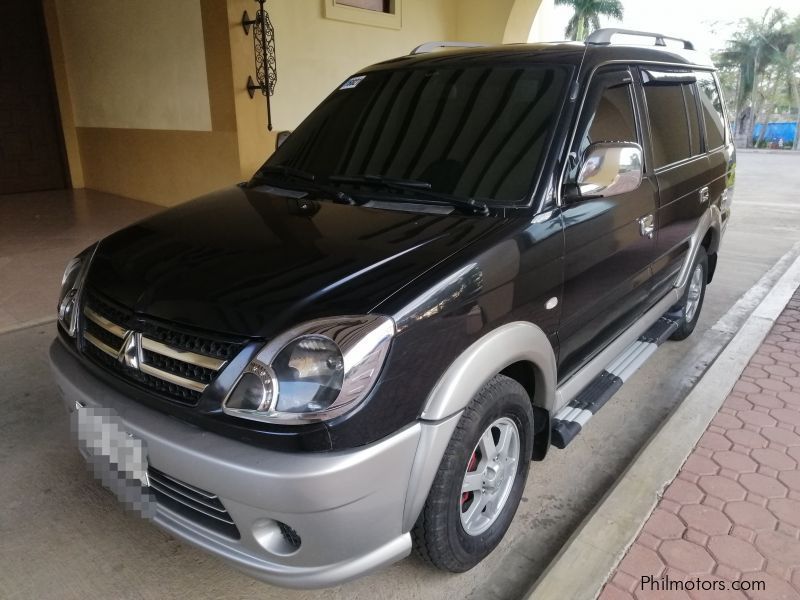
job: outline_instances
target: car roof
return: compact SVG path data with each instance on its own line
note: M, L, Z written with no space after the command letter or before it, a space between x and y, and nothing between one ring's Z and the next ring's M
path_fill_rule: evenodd
M623 44L597 44L578 42L545 42L539 43L453 48L404 56L388 60L369 67L364 71L418 67L448 67L474 65L527 63L581 65L590 70L595 67L610 62L655 63L709 69L714 68L710 58L700 52L671 46L643 46Z

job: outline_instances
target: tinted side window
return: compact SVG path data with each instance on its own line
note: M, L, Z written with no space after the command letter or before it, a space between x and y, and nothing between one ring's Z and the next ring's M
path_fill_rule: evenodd
M594 78L579 120L576 138L573 149L577 156L581 156L592 143L619 141L634 142L638 143L639 139L635 116L630 71L611 68L601 70ZM579 161L575 161L568 173L568 180L575 181L579 167Z
M691 156L690 133L686 115L683 87L680 83L650 81L644 85L645 96L649 118L654 163L656 168L682 160Z
M691 156L700 154L702 150L700 135L700 129L696 99L697 91L694 84L683 84L683 93L689 124Z
M623 84L604 89L600 98L588 131L588 143L594 143L604 141L615 141L638 142L630 84Z
M699 96L705 123L707 147L710 150L717 148L724 144L725 134L725 123L721 97L713 77L710 73L706 72L696 72L698 86L700 91Z

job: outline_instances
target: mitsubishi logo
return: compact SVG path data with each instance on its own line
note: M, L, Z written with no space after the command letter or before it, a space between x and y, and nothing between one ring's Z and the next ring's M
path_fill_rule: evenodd
M117 360L122 364L133 369L138 369L141 361L141 334L134 331L128 331L123 338L123 342L117 353Z

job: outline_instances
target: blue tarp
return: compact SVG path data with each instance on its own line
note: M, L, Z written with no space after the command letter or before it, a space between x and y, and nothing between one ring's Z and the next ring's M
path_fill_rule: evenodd
M796 128L796 122L772 122L767 124L767 129L764 138L765 142L776 142L781 138L785 145L791 145L794 139ZM754 129L754 141L759 138L763 124L757 123Z

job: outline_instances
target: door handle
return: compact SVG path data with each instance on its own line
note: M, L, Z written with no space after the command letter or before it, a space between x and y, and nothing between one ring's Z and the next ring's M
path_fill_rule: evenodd
M701 188L699 192L699 201L702 205L702 203L706 203L709 199L709 189L706 185L706 187Z
M650 238L651 240L654 236L655 224L653 214L649 214L637 219L639 224L640 234L641 236Z

